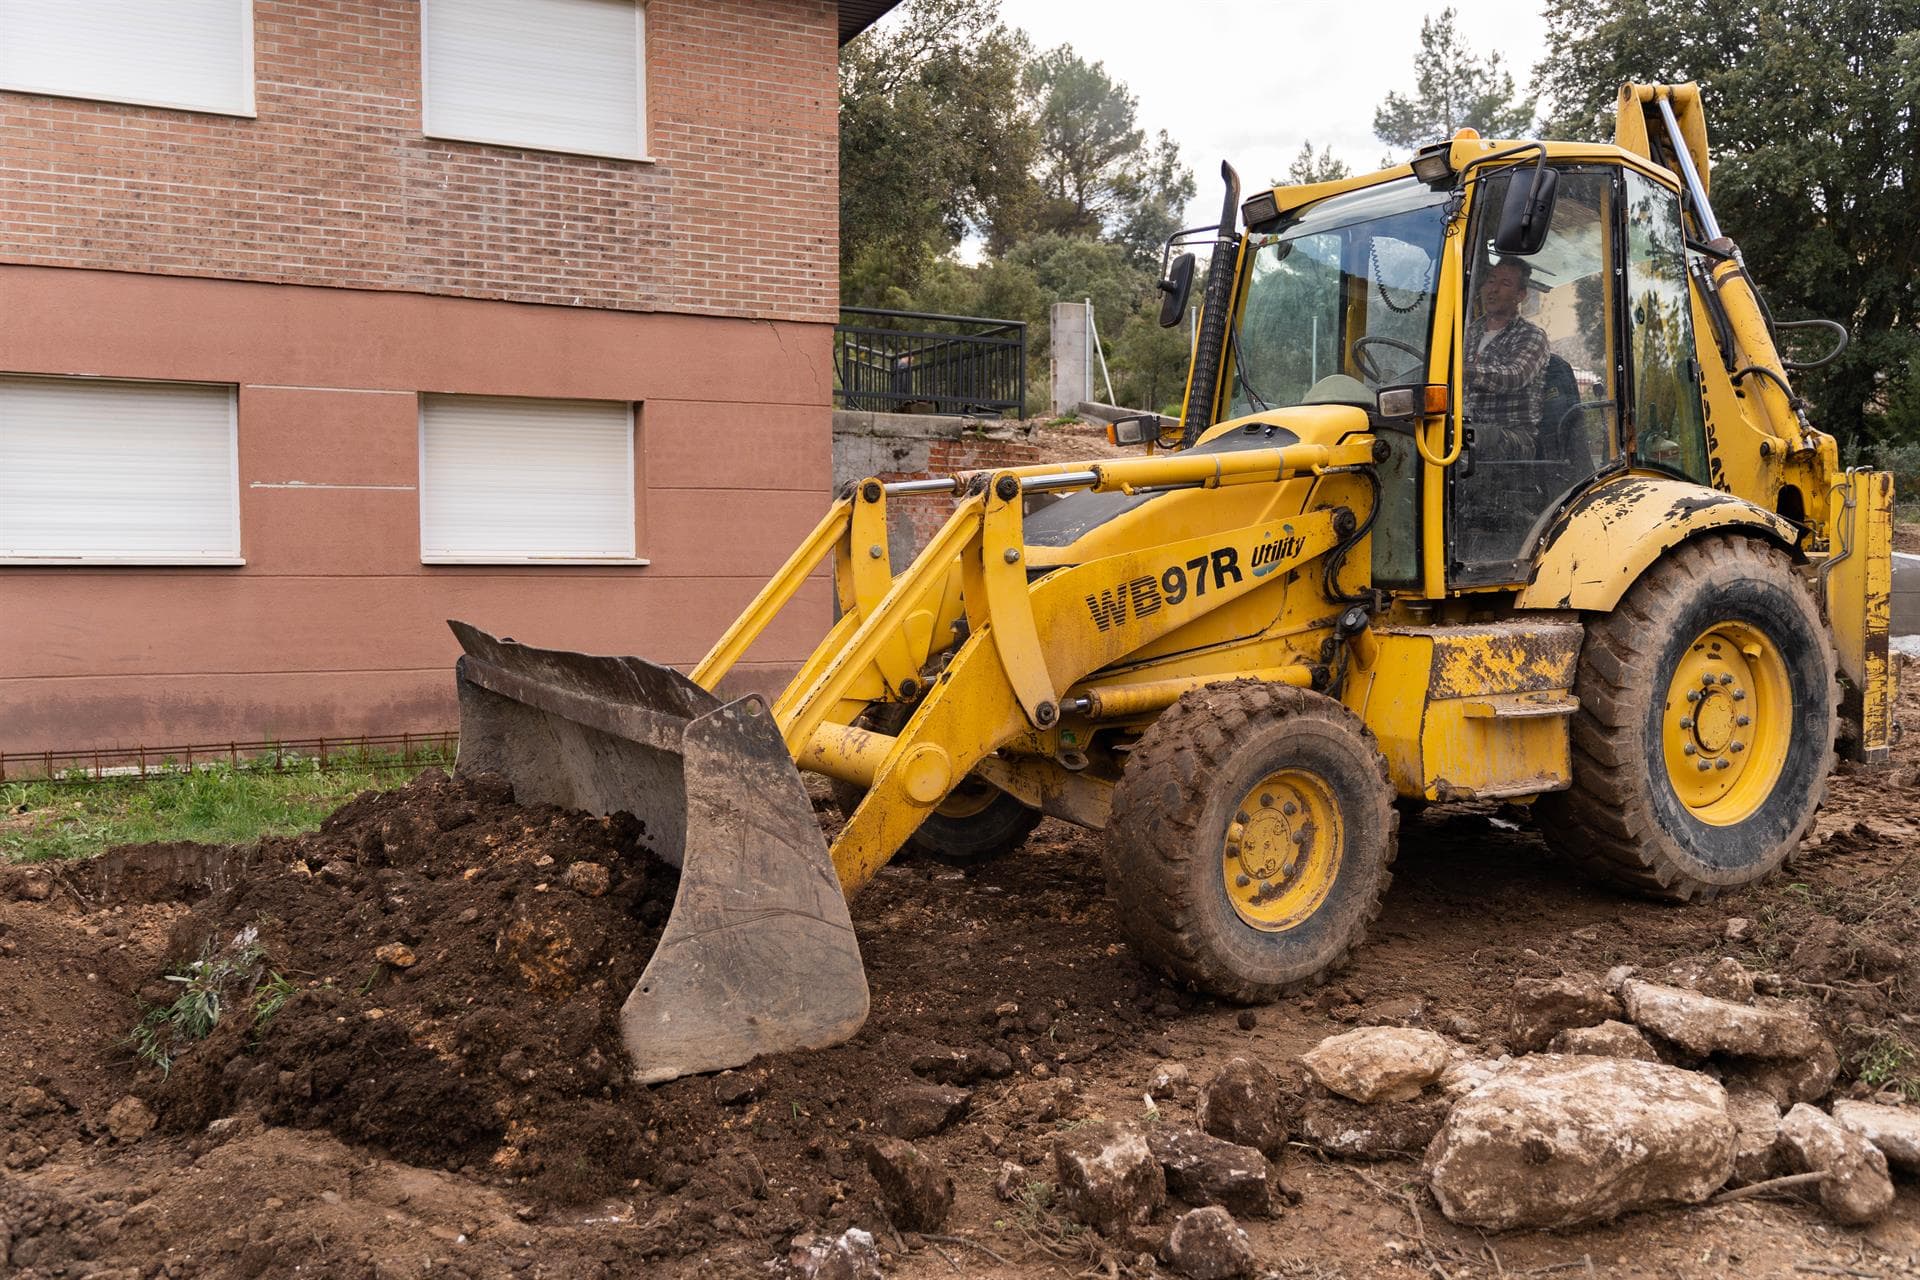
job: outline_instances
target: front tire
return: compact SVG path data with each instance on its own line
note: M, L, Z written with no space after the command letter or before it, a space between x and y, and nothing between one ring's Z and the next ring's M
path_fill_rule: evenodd
M1783 552L1747 537L1714 536L1684 545L1648 569L1614 611L1589 625L1576 678L1571 789L1541 798L1549 839L1583 869L1651 896L1694 902L1759 881L1778 868L1811 828L1833 766L1838 700L1834 656L1812 597Z
M1266 1002L1325 979L1359 945L1389 883L1398 822L1385 763L1364 725L1333 698L1289 687L1238 681L1191 691L1161 715L1137 742L1115 792L1105 843L1105 865L1124 931L1145 960L1176 980L1230 1000Z

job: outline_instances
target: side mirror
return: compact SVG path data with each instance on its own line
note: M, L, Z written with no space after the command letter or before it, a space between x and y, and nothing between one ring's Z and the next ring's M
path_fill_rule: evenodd
M1192 286L1196 260L1193 253L1186 252L1173 259L1166 278L1158 282L1157 287L1164 293L1159 316L1159 325L1165 329L1178 325L1185 314Z
M1495 250L1502 256L1528 256L1539 252L1546 241L1556 200L1557 172L1543 165L1532 170L1530 174L1515 173L1508 186L1494 243Z

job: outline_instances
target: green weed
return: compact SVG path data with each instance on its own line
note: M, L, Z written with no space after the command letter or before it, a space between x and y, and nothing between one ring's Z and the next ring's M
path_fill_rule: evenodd
M224 948L208 947L201 956L165 979L180 986L180 992L169 1005L147 1007L128 1038L137 1058L168 1072L181 1050L212 1033L229 1002L254 991L254 1022L263 1021L260 993L264 991L274 1013L293 995L293 985L276 973L267 984L261 984L259 975L264 952L258 942L256 929L249 927Z
M1867 1048L1861 1056L1857 1072L1858 1079L1874 1088L1892 1090L1912 1101L1920 1102L1920 1051L1897 1034L1884 1034Z

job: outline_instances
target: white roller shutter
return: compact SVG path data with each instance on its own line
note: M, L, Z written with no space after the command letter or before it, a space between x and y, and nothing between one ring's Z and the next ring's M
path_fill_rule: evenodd
M433 137L632 159L644 158L644 8L634 0L422 0L424 132Z
M251 0L19 0L0 0L0 87L14 90L246 116L255 114Z
M0 563L240 563L236 437L236 390L233 386L0 376Z
M631 560L635 558L634 435L632 406L627 403L439 395L422 396L420 487L422 559L426 563Z

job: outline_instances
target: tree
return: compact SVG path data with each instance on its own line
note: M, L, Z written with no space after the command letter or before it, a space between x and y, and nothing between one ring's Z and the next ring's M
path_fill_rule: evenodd
M1028 66L1023 80L1038 128L1038 149L1034 187L1023 205L1009 207L1010 217L996 222L990 246L1001 251L1032 235L1052 233L1107 239L1124 246L1137 262L1156 262L1162 242L1180 227L1180 213L1196 189L1191 172L1180 161L1177 147L1163 130L1150 141L1137 122L1137 98L1109 76L1100 62L1089 63L1076 56L1068 45L1035 58Z
M1523 137L1533 132L1535 116L1535 98L1519 98L1514 81L1497 52L1481 59L1462 42L1455 29L1456 10L1448 6L1437 16L1422 20L1420 53L1416 61L1416 94L1410 98L1391 92L1376 113L1373 126L1376 136L1392 147L1409 149L1451 137L1461 127L1471 127L1488 137Z
M992 223L1002 203L1021 198L1030 185L1036 133L1020 91L1029 49L1024 35L1003 25L996 0L908 0L898 22L874 28L842 49L840 65L840 194L842 293L846 301L876 301L911 290L929 264L958 244L969 227Z
M1712 146L1711 199L1722 229L1740 243L1754 280L1766 291L1778 318L1822 317L1840 320L1853 330L1853 347L1833 366L1796 375L1796 389L1811 400L1816 424L1851 444L1903 438L1920 429L1920 101L1920 0L1775 0L1763 7L1720 0L1549 0L1547 52L1536 81L1552 100L1557 127L1576 137L1610 137L1617 86L1624 81L1700 82Z
M1342 179L1351 175L1350 167L1343 161L1334 157L1329 146L1315 153L1311 139L1303 140L1302 149L1287 168L1286 184L1304 185ZM1272 185L1283 185L1277 181Z

